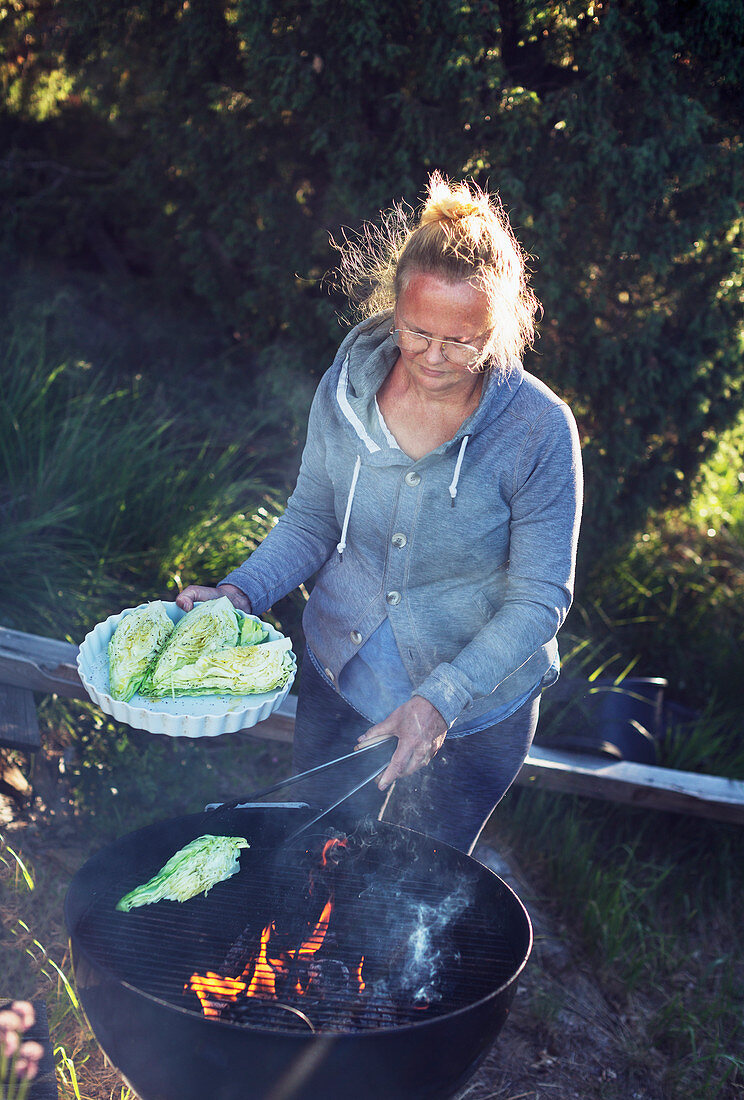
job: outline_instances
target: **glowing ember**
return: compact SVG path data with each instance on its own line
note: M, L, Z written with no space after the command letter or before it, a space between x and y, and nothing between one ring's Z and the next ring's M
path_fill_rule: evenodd
M362 954L356 974L358 984L358 988L360 993L365 989L365 983L362 976L362 969L364 962L364 957Z

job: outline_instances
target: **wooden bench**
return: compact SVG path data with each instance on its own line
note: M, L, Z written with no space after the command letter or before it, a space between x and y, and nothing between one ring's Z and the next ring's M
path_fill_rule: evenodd
M36 753L41 747L35 703L33 696L34 691L77 697L86 697L75 666L77 645L15 631L0 627L0 746Z
M73 644L0 627L0 746L32 753L39 751L41 744L33 692L52 693L69 697L86 697L77 673L75 662L78 647Z
M744 825L744 781L626 762L611 761L598 756L580 755L543 746L533 746L516 781L518 785L586 796L657 810L678 812ZM0 628L0 683L31 691L50 692L73 698L88 698L77 674L75 661L77 647L69 643ZM289 695L278 712L248 731L252 736L291 743L293 737L296 699Z
M15 749L30 753L38 751L41 745L35 701L31 689L0 683L0 747Z
M30 756L42 748L35 702L32 691L28 688L5 684L0 684L0 748L19 750ZM32 789L23 769L13 762L0 760L0 792L24 804Z

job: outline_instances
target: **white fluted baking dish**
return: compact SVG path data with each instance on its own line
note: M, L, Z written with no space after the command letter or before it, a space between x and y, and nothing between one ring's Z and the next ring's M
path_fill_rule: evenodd
M173 737L207 737L236 732L253 726L269 717L279 706L290 690L296 673L296 658L292 652L293 667L287 683L275 691L243 696L214 695L206 696L185 696L173 699L145 699L136 693L127 703L110 696L108 662L108 644L121 619L138 608L129 608L116 615L110 616L87 634L78 650L77 665L81 681L91 699L108 715L137 729ZM173 623L177 623L185 613L175 602L164 602L164 606ZM262 621L269 633L269 642L285 637L268 623Z

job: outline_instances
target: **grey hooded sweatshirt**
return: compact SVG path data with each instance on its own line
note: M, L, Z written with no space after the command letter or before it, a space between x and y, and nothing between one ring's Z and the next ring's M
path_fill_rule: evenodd
M487 374L478 406L449 441L416 462L375 434L375 396L398 354L389 332L389 313L362 323L349 333L319 385L310 412L307 439L296 486L282 517L248 560L222 580L242 589L257 615L314 574L316 579L302 619L307 645L332 684L337 684L342 670L388 616L400 657L417 694L429 699L450 726L458 719L471 723L535 689L557 664L557 634L571 604L582 495L581 456L575 420L566 404L514 360L504 374Z

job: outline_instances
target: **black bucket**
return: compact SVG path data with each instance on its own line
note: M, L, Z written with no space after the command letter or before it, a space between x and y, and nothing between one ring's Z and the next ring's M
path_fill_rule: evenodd
M654 677L628 677L619 682L609 678L599 678L591 682L568 679L559 682L545 694L541 722L535 742L563 750L605 756L612 759L651 764L657 763L657 742L664 734L664 690L669 685L665 679Z

